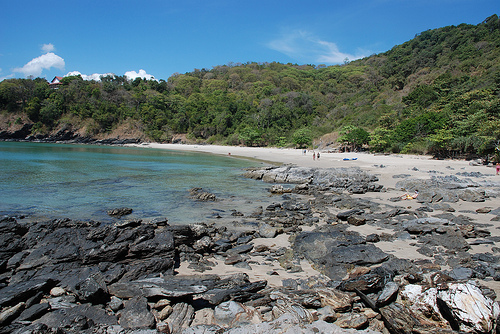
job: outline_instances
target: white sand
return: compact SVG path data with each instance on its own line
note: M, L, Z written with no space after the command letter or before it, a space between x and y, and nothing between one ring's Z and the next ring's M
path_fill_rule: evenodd
M385 191L378 193L370 193L355 196L362 198L367 198L382 204L414 209L422 205L412 200L393 203L387 199L400 196L404 193L401 189L396 189L394 184L401 179L392 177L399 174L409 174L413 178L427 179L434 175L455 175L459 172L480 172L485 176L479 179L470 178L475 181L488 181L500 184L500 176L495 176L495 168L483 165L473 166L467 161L459 160L435 160L428 156L402 155L378 155L367 153L332 153L320 151L321 155L320 159L313 160L313 152L309 151L304 155L303 150L293 149L235 147L209 145L161 144L150 143L137 146L172 150L202 152L228 156L228 158L241 157L254 159L277 164L292 164L304 167L333 168L340 167L358 167L379 177L379 183L384 185ZM266 263L262 259L256 258L251 271L239 269L221 264L221 261L217 261L217 267L211 272L220 273L247 272L252 280L265 279L273 286L280 286L281 279L288 278L303 278L314 274L314 270L302 260L303 273L288 273L279 267L279 263ZM495 216L491 214L476 214L476 209L487 207L495 209L500 207L500 198L489 198L485 202L473 203L461 201L454 203L449 203L455 210L454 215L464 215L470 217L477 223L490 224L489 230L493 236L500 236L500 222L490 221ZM425 259L426 257L416 252L416 247L411 245L415 241L382 242L375 244L386 252L401 258L414 259ZM287 246L286 235L279 238L270 240L260 239L254 240L254 244L265 243L271 243L276 246ZM364 235L372 233L392 232L374 227L365 226L351 228ZM472 246L471 252L492 252L493 245ZM500 295L500 286L497 282L489 281L484 283L490 286ZM192 273L184 263L179 270L183 274ZM280 276L271 276L266 273L274 269ZM355 159L345 162L344 158Z

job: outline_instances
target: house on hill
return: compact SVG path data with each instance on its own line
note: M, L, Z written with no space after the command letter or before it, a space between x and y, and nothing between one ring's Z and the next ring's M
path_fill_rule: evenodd
M55 76L51 82L49 84L50 87L57 88L60 84L61 86L61 81L63 78L64 77L56 76Z

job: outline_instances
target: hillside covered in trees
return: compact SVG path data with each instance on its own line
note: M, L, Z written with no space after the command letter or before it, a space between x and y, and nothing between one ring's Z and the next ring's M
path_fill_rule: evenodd
M118 129L127 129L142 140L169 142L178 134L184 134L192 141L233 145L307 146L327 133L338 133L338 143L353 148L365 147L378 152L427 153L446 156L493 155L500 139L500 20L496 14L477 25L460 24L422 32L409 41L386 52L336 66L263 63L230 64L173 75L165 81L136 79L132 82L121 76L102 77L101 81L85 81L80 77L65 77L57 88L50 87L46 79L7 79L0 83L0 133L15 125L29 126L29 133L40 138L63 129L70 129L84 137L104 138Z

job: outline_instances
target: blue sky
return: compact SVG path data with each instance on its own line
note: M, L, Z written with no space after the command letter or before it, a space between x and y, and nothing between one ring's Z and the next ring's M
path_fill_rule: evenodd
M496 0L392 0L340 1L334 0L286 1L264 0L243 1L213 0L200 1L190 0L78 0L18 0L3 2L0 9L0 81L7 78L44 77L50 81L54 76L77 72L87 77L108 73L133 77L139 76L166 80L173 74L237 62L271 62L332 65L342 63L345 58L354 59L386 51L413 38L416 34L426 30L463 23L477 24L493 14L500 14L500 2Z

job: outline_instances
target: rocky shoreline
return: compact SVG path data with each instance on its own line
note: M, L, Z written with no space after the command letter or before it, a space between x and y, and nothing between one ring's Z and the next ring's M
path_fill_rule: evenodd
M487 226L455 211L452 204L459 202L490 203L498 198L500 188L497 183L484 182L479 174L436 176L425 180L399 174L398 187L409 193L418 192L418 196L407 206L395 205L403 200L398 196L385 203L374 201L367 195L386 191L376 176L355 168L308 168L288 165L247 170L245 176L269 182L275 203L246 216L234 212L234 230L214 224L169 225L167 219L149 221L127 220L127 209L115 224L73 221L69 219L26 223L10 216L0 220L0 333L357 333L496 333L500 311L495 290L482 283L500 280L498 237L492 236ZM398 257L382 249L380 244L408 241L422 257L414 260ZM250 280L253 267L269 263L268 279ZM500 221L500 209L483 206L480 211L492 216L492 222ZM196 200L213 200L211 193L195 188L191 193ZM219 263L242 269L241 273L229 274L215 269ZM303 272L306 262L318 271L315 275L293 276ZM491 245L491 252L471 252L472 245ZM275 240L285 236L290 244L284 247ZM283 277L279 286L268 283L277 277ZM185 265L195 274L178 273Z
M28 123L21 126L16 126L12 129L0 130L0 140L5 141L35 142L48 143L60 143L83 144L106 145L119 145L138 144L143 140L134 136L125 136L125 138L116 137L102 138L97 138L92 136L79 134L79 132L67 127L63 127L51 133L45 134L32 134L33 124Z

